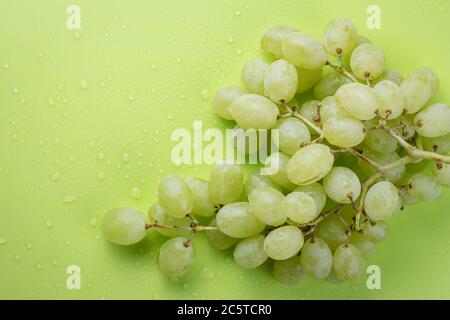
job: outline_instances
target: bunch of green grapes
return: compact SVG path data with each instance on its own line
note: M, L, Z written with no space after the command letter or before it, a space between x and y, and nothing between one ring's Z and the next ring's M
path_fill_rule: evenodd
M290 26L274 26L262 36L261 46L274 59L254 59L247 62L242 71L243 86L229 86L219 89L212 101L213 109L222 118L233 121L242 129L278 130L277 147L264 164L269 167L276 163L279 169L275 174L266 176L256 171L245 177L239 165L222 163L213 168L208 182L197 178L184 179L173 175L163 178L158 188L158 202L151 207L146 220L140 212L130 208L114 209L104 216L102 227L105 238L119 245L129 245L141 241L150 227L169 239L160 249L157 264L162 273L170 277L179 277L186 273L193 263L195 255L192 238L203 230L211 246L219 250L232 250L235 262L242 268L258 268L271 259L275 261L273 272L275 278L286 284L298 283L306 274L335 283L356 280L365 270L364 259L374 252L376 244L388 238L388 219L407 205L438 200L441 194L441 186L450 187L450 107L443 103L428 103L439 88L439 77L429 68L417 69L404 79L397 71L385 69L384 52L366 38L359 35L353 21L335 18L326 28L322 43ZM211 219L208 226L199 226L195 216ZM316 99L298 104L312 93Z

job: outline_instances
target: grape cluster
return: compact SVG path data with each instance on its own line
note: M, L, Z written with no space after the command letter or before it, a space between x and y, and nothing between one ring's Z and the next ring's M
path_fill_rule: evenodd
M267 31L261 39L261 46L273 58L269 64L263 58L247 61L242 72L243 86L229 86L219 89L212 102L215 112L224 119L235 121L238 127L247 130L277 129L279 133L278 150L267 158L264 165L270 167L276 162L280 169L273 175L265 176L256 171L245 177L240 167L234 164L220 163L213 167L209 181L196 178L184 179L174 175L163 178L158 188L158 202L150 208L147 220L136 209L126 208L113 209L104 216L102 227L105 238L120 246L140 242L150 227L170 239L160 247L157 263L161 272L170 277L179 277L186 273L193 262L195 254L192 238L198 232L205 231L209 243L219 251L234 247L233 258L242 268L257 268L270 259L274 260L273 276L285 284L295 284L307 274L336 283L358 279L364 270L364 259L374 252L376 244L386 239L388 232L387 220L407 205L437 200L441 194L441 186L450 187L450 107L443 103L429 103L439 87L439 79L433 71L427 68L418 69L404 79L398 72L386 69L384 52L366 38L359 35L353 21L339 18L332 21L326 28L322 43L290 26L276 26ZM195 217L210 218L209 226L201 226ZM298 104L313 94L315 99Z

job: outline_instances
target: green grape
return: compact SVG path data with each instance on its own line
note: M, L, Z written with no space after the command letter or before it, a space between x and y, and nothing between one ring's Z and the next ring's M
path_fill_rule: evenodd
M450 133L444 136L432 138L427 138L423 137L422 140L425 150L432 151L442 154L446 155L450 153Z
M298 84L297 93L302 93L310 89L321 80L322 74L322 69L318 69L312 70L307 69L297 68L298 80Z
M204 217L211 217L215 215L215 207L209 197L208 186L208 182L204 180L197 178L188 178L186 181L190 188L192 192L194 204L193 205L193 214Z
M397 189L391 182L385 181L381 181L372 186L367 193L364 203L364 209L368 217L373 221L381 221L386 220L397 210L399 201L399 195Z
M333 267L338 277L342 279L347 281L351 281L355 280L363 273L364 269L364 258L356 247L351 244L343 244L337 248L334 254Z
M176 218L172 216L157 203L149 209L148 216L150 224L158 224L166 226L185 227L190 227L192 220L187 217L180 218ZM188 236L192 232L178 229L162 228L154 228L157 232L165 236L170 237Z
M116 208L106 213L103 218L101 227L104 237L112 243L120 245L131 245L140 242L146 235L146 221L143 215L135 209L131 208Z
M374 161L380 165L388 165L400 159L400 157L397 153L393 153L385 154L374 151L367 147L364 147L362 153L365 156ZM406 166L398 166L398 167L385 171L384 177L389 181L393 183L397 183L399 181L405 176L406 172ZM371 165L362 159L358 159L357 162L358 166L364 174L368 177L373 176L376 172L375 168Z
M246 238L254 236L258 234L264 230L265 225L261 222L250 212L250 208L248 202L236 202L225 206L219 211L216 217L217 228L223 233L234 238Z
M251 173L247 176L245 183L245 190L247 195L250 195L252 191L261 187L270 187L281 192L282 190L280 187L267 176L265 176L261 175L259 171Z
M357 46L367 43L372 43L371 40L364 36L358 36L358 41Z
M440 81L438 77L435 73L434 71L429 68L419 68L413 72L412 76L422 77L428 80L431 86L432 91L432 95L438 91L440 85Z
M320 279L324 279L328 277L332 269L333 265L333 255L331 251L326 242L319 238L315 237L314 239L312 238L306 241L302 248L300 256L300 264L304 271L311 274L316 278Z
M299 150L302 144L307 144L311 142L311 136L310 132L308 128L303 122L298 119L294 118L283 118L278 121L277 126L273 129L277 129L279 134L278 137L278 147L283 153L287 154L292 155L298 150Z
M369 120L375 117L380 105L380 101L375 91L371 88L365 85L357 83L349 83L351 84L346 84L339 88L335 94L336 98L336 102L337 106L343 109L356 118L360 120Z
M350 80L342 74L334 72L332 72L325 75L315 86L313 90L314 96L318 99L322 100L329 96L333 96L339 88L345 84L350 83Z
M242 129L271 129L276 125L277 117L279 114L279 110L276 104L267 98L253 94L245 94L235 99L229 108L229 110L233 118Z
M276 152L272 154L266 159L265 166L266 169L272 171L273 168L274 174L267 175L271 180L283 188L289 190L293 190L296 186L288 179L287 174L287 166L289 161L289 157L283 153Z
M307 194L302 192L293 192L286 196L281 203L281 212L286 216L292 221L299 224L304 224L312 221L317 218L319 214L317 208L314 198Z
M330 172L324 179L324 187L329 198L338 203L343 204L349 204L353 201L356 201L359 197L361 193L361 184L356 174L351 170L345 167L334 167Z
M450 188L450 165L444 163L441 168L440 166L434 165L432 171L434 176L437 180L439 184L448 188Z
M346 231L346 226L342 222L337 215L331 215L323 220L317 225L316 232L316 236L325 241L328 245L332 251L335 251L337 247L344 243L348 238Z
M285 260L290 258L298 254L303 245L304 240L302 232L297 227L293 226L284 226L273 230L267 235L264 241L264 250L269 257L275 260Z
M164 243L160 248L158 257L157 262L159 269L163 274L169 277L179 277L185 274L190 268L194 261L195 255L195 251L191 240L183 237L177 237L169 240Z
M334 161L334 157L329 147L322 144L313 144L304 147L297 151L288 162L287 169L287 176L290 181L298 185L306 185L311 184L320 180L327 175L332 168Z
M389 226L387 222L383 221L379 221L374 223L366 222L362 227L362 232L365 238L369 241L373 243L379 243L387 239L389 230Z
M264 242L265 238L261 235L257 235L257 236L250 238L242 240L236 247L234 251L233 256L235 261L240 267L245 268L256 268L263 264L268 258L264 250Z
M304 186L300 186L295 189L294 188L294 192L299 192L304 193L310 196L314 199L317 211L317 215L319 215L322 211L325 206L327 198L325 190L323 186L318 183L314 183L309 185Z
M336 103L336 97L332 96L329 96L322 100L320 104L320 121L323 125L324 124L329 120L339 118L351 117L349 113L348 113L343 109L338 107Z
M261 43L261 47L267 52L273 56L278 59L283 58L282 45L283 42L288 35L294 32L299 31L295 28L290 26L283 25L279 25L271 28L262 36Z
M330 273L330 274L326 280L327 282L338 285L345 283L345 280L344 280L337 275L333 267Z
M213 108L218 115L223 118L227 120L234 120L229 110L229 108L234 100L242 95L246 94L246 90L239 86L230 86L219 89L213 98L212 103Z
M358 39L357 30L354 24L351 20L340 18L332 20L326 28L323 39L324 44L328 52L332 55L337 57L342 55L347 56L351 53L358 43Z
M415 116L414 123L416 131L422 136L430 138L440 137L446 135L450 132L450 107L443 103L435 103L423 109Z
M215 165L211 173L210 178L208 185L209 197L214 204L218 204L223 205L231 203L237 201L240 197L243 189L244 181L244 177L243 173L241 169L238 165L222 163Z
M419 200L414 197L408 192L405 190L401 189L400 188L399 193L401 197L401 202L406 206L412 206L420 202L419 201Z
M261 59L252 59L247 62L244 67L242 71L242 81L249 92L252 93L262 95L264 94L264 79L266 71L269 66L266 62Z
M281 260L275 261L274 265L273 274L274 278L280 282L287 285L293 285L303 280L306 274L304 272L300 264L298 255L293 257L286 260Z
M404 108L404 100L403 93L399 85L392 81L388 80L384 80L379 82L375 85L373 89L377 94L379 98L380 102L378 114L381 118L388 119L393 119L397 118L403 114Z
M437 200L441 195L442 191L440 187L436 178L426 175L418 173L412 176L408 184L410 188L408 191L408 193L418 200L424 202L431 202Z
M287 35L282 44L283 57L292 64L300 68L313 70L320 69L324 66L328 59L328 56L322 44L321 44L313 38L301 32L294 32Z
M286 217L279 208L285 196L279 191L270 187L262 187L254 190L249 196L249 200L250 210L252 214L262 222L267 225L272 226L279 226L285 223L287 218Z
M333 145L338 147L347 148L354 147L358 145L363 142L366 136L366 131L364 125L361 121L356 119L352 117L341 117L337 118L331 118L324 122L323 129L324 135L328 142Z
M208 241L210 245L219 250L225 250L232 247L234 245L239 241L239 239L231 237L223 233L219 230L207 230L206 232L206 236ZM212 227L217 227L216 219L215 218L210 222L209 226Z
M385 130L381 129L372 129L368 130L364 143L370 148L375 151L381 153L392 153L396 151L398 147L398 143L396 139L389 135Z
M358 232L353 232L351 235L350 240L350 244L354 245L358 250L364 258L368 258L375 252L376 248L375 244L374 243L369 241L364 235Z
M405 109L407 113L412 114L416 113L422 109L430 99L432 95L433 89L433 85L430 78L418 75L413 73L403 81L401 85L401 89L403 93L405 105Z
M305 102L301 107L299 111L299 113L312 123L316 124L316 125L320 126L320 101L316 100L310 100L312 101ZM308 129L312 135L317 133L313 129L308 127Z
M395 83L399 86L401 85L404 79L403 78L401 74L396 71L392 70L385 70L381 75L381 76L373 80L373 84L375 85L382 81L387 80L391 81Z
M268 97L276 103L285 103L290 101L295 96L298 86L298 77L296 68L286 61L281 59L274 62L266 69L264 80L264 95Z
M357 47L352 53L350 62L351 68L354 73L358 78L363 80L368 79L372 80L378 77L383 73L385 64L385 59L383 51L374 45L370 43L366 43Z
M189 186L184 179L174 175L169 175L161 180L158 191L158 198L160 206L170 215L176 218L182 218L191 213L194 205L193 196L192 192Z
M394 130L406 140L408 140L414 137L416 133L413 123L415 115L411 114L405 114L404 116L391 120L387 121L388 125L392 127L398 126L401 125L401 128L394 128Z

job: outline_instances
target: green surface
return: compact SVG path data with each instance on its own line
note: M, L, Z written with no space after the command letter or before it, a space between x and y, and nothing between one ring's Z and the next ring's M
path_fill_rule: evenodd
M210 169L206 166L176 168L170 161L170 135L173 129L183 127L190 128L194 120L204 120L204 127L226 127L213 114L207 98L221 85L238 82L241 67L248 58L262 55L258 46L260 35L271 25L281 23L292 24L318 38L330 19L341 15L353 19L361 33L373 39L386 53L389 66L405 74L420 66L429 66L439 73L442 84L437 100L450 101L450 65L449 61L450 1L377 0L382 10L382 29L371 31L366 28L366 8L373 1L273 1L249 0L217 1L197 0L180 2L175 0L127 1L98 0L58 1L0 0L0 236L7 241L0 245L0 298L144 298L148 299L233 298L303 299L330 298L450 298L450 194L447 190L439 202L417 206L391 220L391 236L367 263L380 265L382 273L382 290L367 290L364 277L356 283L338 286L309 278L297 287L284 287L272 279L269 269L243 270L233 264L230 253L216 252L201 235L195 241L198 257L191 273L175 282L167 280L156 270L156 252L163 239L151 232L143 244L126 248L114 246L102 239L98 225L104 212L116 206L132 206L144 211L154 202L158 180L168 172L207 177ZM81 6L82 25L79 36L66 29L66 8L71 2ZM66 267L73 264L81 266L81 290L66 290ZM130 189L139 187L143 196L137 200L130 197ZM82 89L82 81L86 81L88 88ZM129 154L129 161L124 161L124 154Z

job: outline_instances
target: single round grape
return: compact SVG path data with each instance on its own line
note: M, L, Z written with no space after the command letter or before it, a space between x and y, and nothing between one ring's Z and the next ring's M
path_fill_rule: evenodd
M434 176L437 180L439 184L448 188L450 188L450 165L445 163L441 165L443 166L442 167L435 165L433 167L432 171Z
M366 136L366 131L364 125L361 121L356 119L352 117L341 117L337 118L331 118L324 122L323 129L324 135L328 142L333 145L338 147L347 148L354 147L358 145L363 142Z
M303 235L299 228L292 226L285 226L272 230L266 237L264 243L264 250L269 257L275 260L285 260L290 258L298 254L303 245L304 240Z
M213 98L212 103L213 108L218 115L223 118L227 120L234 120L229 110L229 108L234 100L242 95L246 94L246 90L242 87L233 85L234 86L229 86L219 89Z
M380 105L380 101L375 91L371 88L365 85L357 83L349 83L351 84L346 84L339 88L335 94L337 106L345 110L354 117L360 120L369 120L375 117Z
M258 170L257 172L253 172L249 174L246 178L245 185L245 190L247 195L250 195L253 190L263 187L270 187L281 192L282 192L282 189L274 182L267 176L263 175L262 176Z
M351 117L349 113L348 113L343 109L338 107L336 103L336 97L332 96L329 96L322 100L320 104L320 123L325 124L328 120L338 118Z
M272 63L266 70L264 80L264 95L268 97L276 103L284 103L288 102L295 96L298 86L298 78L297 71L295 67L285 60L280 59Z
M324 66L328 59L328 56L322 44L321 44L313 38L301 32L293 32L286 37L282 44L283 57L292 64L300 68L313 70L320 69Z
M314 199L317 211L317 215L319 215L322 211L325 206L327 198L325 189L324 188L321 184L317 183L315 183L308 185L304 186L300 186L295 189L294 188L294 192L300 192L305 193L310 196Z
M219 229L222 233L234 238L246 238L255 236L265 229L265 225L256 218L250 211L249 204L246 202L238 202L229 204L220 209L216 217L216 222Z
M318 99L322 100L329 96L333 96L339 88L345 84L350 83L350 80L342 74L336 72L332 72L325 75L315 86L313 90L314 96Z
M235 261L240 267L245 268L256 268L263 264L268 258L268 257L264 250L264 243L265 237L261 235L257 235L257 236L250 238L242 240L236 247L234 251L233 256Z
M403 78L401 74L396 71L392 70L385 70L379 77L373 80L373 84L375 85L379 83L380 82L387 80L391 81L395 83L399 86L401 85L404 79Z
M329 198L338 203L343 204L349 204L353 201L356 201L359 197L361 193L361 184L356 174L351 170L347 168L343 167L334 167L330 172L324 179L324 187Z
M159 269L163 274L169 277L179 277L185 274L190 268L194 261L195 255L195 251L191 240L183 237L177 237L169 240L164 243L160 248L158 257L157 262Z
M372 242L371 242L362 234L358 232L353 232L351 235L350 240L350 244L354 245L358 250L364 258L368 258L374 253L376 249L376 245Z
M279 114L279 110L276 104L267 98L253 94L245 94L234 100L229 109L230 112L233 118L242 129L271 129L276 125L277 117Z
M172 216L157 203L149 209L148 216L149 220L149 224L158 224L166 226L185 227L190 227L192 220L187 217L179 218L175 218ZM157 228L153 228L159 233L165 236L170 237L188 236L192 232L178 229L164 228Z
M351 281L355 280L363 273L364 269L364 258L356 247L351 244L344 244L337 248L334 254L333 267L338 277L342 279L347 281Z
M421 76L416 74L412 74L403 81L400 87L403 93L405 105L404 106L407 113L412 114L416 113L422 109L430 99L432 95L432 84L429 78Z
M415 117L414 122L416 131L422 136L430 138L438 137L446 135L450 132L450 107L443 103L435 103L421 110Z
M420 201L425 202L431 202L437 200L441 196L442 190L439 185L437 181L434 177L419 173L412 176L408 184L410 188L408 191L413 197Z
M432 91L432 95L438 91L440 84L440 82L439 78L434 71L429 68L424 67L416 70L412 73L413 76L422 77L428 80L431 86Z
M397 118L403 114L404 108L404 100L403 93L399 85L392 81L387 80L383 80L375 85L373 89L377 94L379 98L380 102L378 113L379 116L385 119L393 119Z
M381 181L372 186L367 193L364 203L364 209L368 217L373 221L380 221L387 220L396 210L398 206L399 198L398 192L396 187L390 182L386 181Z
M357 47L352 53L350 62L351 68L354 73L358 78L363 80L367 79L371 80L377 78L383 73L385 64L385 59L383 51L374 45L370 43L366 43Z
M312 100L304 103L301 107L299 111L299 113L312 123L318 126L320 126L320 101L316 100ZM316 134L316 130L315 132L314 129L308 127L308 131L309 130L311 134Z
M104 237L112 243L120 245L131 245L140 242L146 235L146 220L140 212L132 208L116 208L106 213L103 218L101 227Z
M344 243L348 238L346 230L346 226L342 222L337 215L331 215L323 220L317 225L316 232L316 236L325 241L328 245L332 251L335 251L337 247Z
M176 218L183 218L188 214L192 212L194 203L193 199L193 195L191 190L189 186L184 179L174 175L170 175L163 178L160 182L158 192L158 200L161 207L166 210L168 214Z
M234 245L239 241L239 239L231 237L223 233L219 230L207 230L206 232L206 236L210 245L219 250L225 250L232 247ZM212 227L217 227L216 219L215 218L210 222L209 226Z
M389 226L387 222L383 221L379 221L374 223L366 222L362 227L362 232L365 238L369 241L373 243L379 243L387 239L389 230Z
M273 129L277 129L279 133L279 144L278 146L281 151L286 154L292 155L298 150L299 150L302 144L307 144L311 142L311 136L310 132L308 128L303 122L298 119L294 118L283 118L278 121L277 126Z
M324 33L323 42L327 50L331 55L336 56L349 55L354 49L358 43L358 38L356 26L354 24L351 20L340 18L338 18L331 21L326 28Z
M205 217L211 217L215 215L215 207L209 197L208 182L202 179L196 178L188 178L186 181L190 188L192 192L194 202L192 211L194 215Z
M270 170L274 174L267 175L270 179L283 188L289 190L293 190L296 186L288 179L287 174L287 166L290 158L286 154L277 152L272 154L266 159L265 166L266 170Z
M363 155L379 164L383 166L388 165L400 159L400 157L397 153L393 152L394 153L385 154L374 151L368 147L364 147L362 153ZM406 166L400 166L386 171L384 175L387 180L393 183L397 183L399 181L405 176L406 172ZM375 168L371 165L362 159L358 159L357 162L358 166L365 175L369 177L373 176L376 172Z
M266 62L261 59L250 59L245 65L242 71L242 80L245 86L249 93L252 93L262 95L264 94L264 79L266 71L269 66Z
M244 181L244 175L239 165L222 163L214 166L211 173L208 188L209 197L214 204L225 205L236 201L239 199L243 189Z
M401 135L404 140L408 140L414 137L416 133L416 131L413 123L415 115L413 114L406 114L401 117L392 120L388 120L387 122L389 126L394 127L394 131L395 131L400 135Z
M326 242L319 238L315 237L310 239L305 242L302 248L300 256L300 263L304 271L311 274L318 279L324 279L328 277L332 269L333 265L333 255L331 251Z
M310 89L321 80L322 74L322 69L308 70L310 69L297 68L298 80L298 84L297 93L302 93Z
M280 208L282 202L285 196L279 191L270 187L262 187L254 190L249 196L249 200L250 210L253 215L262 222L267 225L272 226L279 226L285 223L287 218L286 217Z
M317 208L314 198L307 194L302 192L292 192L283 199L281 206L280 211L291 220L296 223L301 224L309 223L310 222L317 218L319 214Z
M368 147L377 152L384 153L392 153L396 151L398 147L398 143L396 139L389 135L385 130L381 129L372 129L367 132L364 142Z
M273 56L278 59L283 58L282 45L283 42L288 35L294 32L299 31L295 28L290 26L283 25L279 25L271 28L262 36L261 43L261 47L267 52Z
M450 133L448 134L440 137L430 138L423 137L422 140L425 150L435 152L446 155L450 153Z
M274 278L280 282L287 285L292 285L296 284L302 280L303 280L306 274L302 269L298 255L293 257L286 260L281 260L275 261L274 265L273 274Z
M327 175L332 168L334 161L334 157L329 147L322 144L313 144L304 147L297 151L288 162L287 169L287 176L290 181L298 185L306 185L311 184L320 180Z

